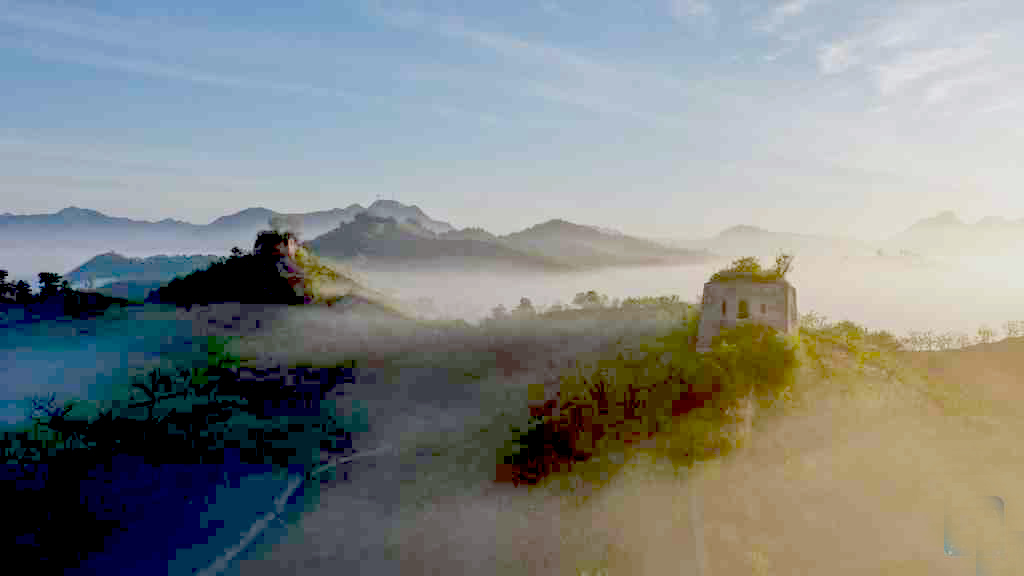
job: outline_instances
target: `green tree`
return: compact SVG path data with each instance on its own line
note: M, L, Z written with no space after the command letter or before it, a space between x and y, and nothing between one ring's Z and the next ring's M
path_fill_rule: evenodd
M48 272L43 272L38 274L40 287L40 297L45 298L57 295L62 278L59 274Z
M826 328L828 324L828 321L826 317L813 311L810 311L802 316L801 315L800 322L801 328L808 331L820 331Z
M0 269L0 299L7 299L11 297L8 293L13 292L14 286L7 281L10 273L6 270Z
M737 272L760 273L762 269L759 260L754 257L746 257L735 260L727 270Z
M937 349L937 338L934 332L930 330L928 330L921 333L922 343L924 349L929 351Z
M937 337L938 343L938 348L941 350L948 350L952 349L955 345L956 339L955 335L951 333L943 333Z
M573 304L576 306L587 309L600 308L605 306L608 301L608 296L599 293L591 289L590 291L577 293L573 300Z
M534 307L532 303L529 298L522 297L519 304L515 311L521 315L534 315L536 312Z
M991 342L994 336L994 331L987 326L983 326L978 329L978 338L979 342L983 344L987 344Z
M956 335L956 339L957 347L962 349L970 346L971 342L970 336L965 333L961 332Z
M1019 321L1008 321L1003 326L1005 331L1008 338L1015 338L1021 335L1021 327Z
M21 304L29 303L32 299L32 292L30 284L24 280L20 280L14 285L15 301Z
M776 257L775 267L774 265L773 271L778 278L783 278L791 268L794 257L790 254L782 253Z
M883 350L897 350L902 347L902 343L890 332L884 330L880 331L872 332L867 336L872 345Z

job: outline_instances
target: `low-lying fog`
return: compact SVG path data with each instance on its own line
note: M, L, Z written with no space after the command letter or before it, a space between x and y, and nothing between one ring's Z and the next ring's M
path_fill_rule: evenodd
M1008 251L1005 256L982 256L925 260L868 254L845 257L823 251L815 254L798 254L788 277L797 287L800 313L814 311L835 319L850 319L874 329L886 329L900 335L912 330L961 331L973 335L984 324L998 331L1007 320L1024 320L1024 272ZM709 264L668 267L613 268L572 274L548 274L445 267L411 266L371 267L362 264L354 268L370 287L401 299L426 316L460 317L474 323L500 304L510 309L518 305L521 297L528 297L536 307L547 307L557 302L568 305L577 292L592 290L608 295L610 299L675 294L688 301L695 301L708 277L731 260L727 258ZM33 255L33 270L50 261L49 269L62 271L70 260L69 254ZM12 276L29 279L27 263L3 262L0 267L12 270ZM75 266L95 255L76 255ZM767 250L760 261L767 266L773 262ZM153 255L140 253L131 256Z
M885 329L902 336L911 330L960 331L973 335L984 324L997 331L1007 321L1024 319L1024 273L1013 261L994 257L931 262L927 264L874 256L839 257L798 255L788 277L797 288L799 313L816 312L834 320L849 319L874 329ZM547 307L557 302L568 305L577 292L596 290L612 299L676 294L686 301L696 302L704 283L714 271L730 263L728 259L704 265L604 269L576 274L556 275L500 272L489 270L360 267L355 270L373 287L416 306L417 310L428 316L459 317L474 322L490 314L491 309L500 304L512 310L524 296L536 307ZM771 265L770 259L762 258L762 265Z

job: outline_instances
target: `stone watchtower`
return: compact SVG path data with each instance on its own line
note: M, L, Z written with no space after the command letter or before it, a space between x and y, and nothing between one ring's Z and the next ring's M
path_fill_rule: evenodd
M795 288L782 275L762 274L747 272L728 272L719 274L704 285L702 308L696 347L698 352L709 352L713 338L723 330L747 323L764 325L786 334L793 334L798 331L799 323Z

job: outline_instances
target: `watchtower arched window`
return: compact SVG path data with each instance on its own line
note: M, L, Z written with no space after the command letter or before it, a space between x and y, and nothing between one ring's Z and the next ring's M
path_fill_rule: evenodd
M749 303L745 300L740 300L739 303L737 315L737 318L741 319L750 317L749 310Z
M727 301L723 300L722 303L722 316L725 317L727 313Z

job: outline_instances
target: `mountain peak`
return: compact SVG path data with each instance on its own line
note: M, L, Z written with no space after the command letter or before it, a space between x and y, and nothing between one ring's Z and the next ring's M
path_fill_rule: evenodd
M983 218L976 223L976 226L982 228L1001 228L1014 226L1014 222L1006 218L998 216L988 216Z
M250 207L235 213L219 217L210 224L222 224L226 222L245 222L250 221L255 222L259 220L267 220L260 223L265 226L271 216L277 215L275 212L263 207Z
M914 224L911 228L917 228L954 227L963 226L964 222L957 216L955 212L947 210L939 213L934 216L920 220Z
M376 201L367 208L365 212L378 217L393 217L399 224L414 219L418 225L434 233L444 233L455 229L449 223L433 220L429 217L416 205L406 205L394 200L381 199Z
M560 218L556 218L540 223L533 228L538 229L586 229L590 230L591 228L579 225Z
M250 207L240 211L235 214L239 215L246 214L269 213L274 213L273 211L268 209L264 207Z
M771 233L770 232L762 228L750 225L736 225L721 232L719 235L721 237L733 235L742 235L765 234Z
M75 206L69 206L56 213L56 215L67 217L105 217L102 213L93 210L85 209Z
M396 211L411 212L418 216L425 216L425 213L416 205L406 205L398 201L386 199L380 199L372 203L367 209L370 211Z

